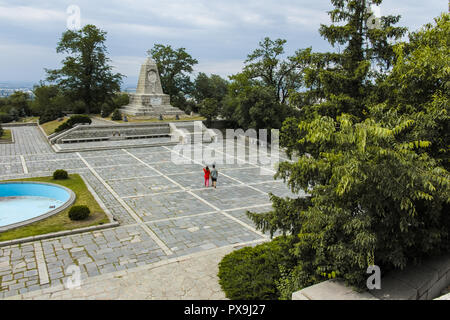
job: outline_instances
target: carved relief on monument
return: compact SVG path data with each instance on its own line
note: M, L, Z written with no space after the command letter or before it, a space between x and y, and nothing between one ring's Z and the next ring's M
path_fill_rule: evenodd
M148 73L147 77L149 81L150 91L153 93L155 93L156 87L157 75L155 70L150 70Z
M162 103L162 98L160 97L154 97L153 99L153 96L150 100L151 105L161 105Z

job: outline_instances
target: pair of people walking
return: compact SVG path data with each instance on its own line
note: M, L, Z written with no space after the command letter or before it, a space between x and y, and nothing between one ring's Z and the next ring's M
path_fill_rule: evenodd
M211 171L207 165L204 169L203 167L205 182L205 186L208 187L209 187L209 180L211 176L212 186L212 187L216 188L217 179L218 175L218 171L216 169L214 164L212 167L212 169Z

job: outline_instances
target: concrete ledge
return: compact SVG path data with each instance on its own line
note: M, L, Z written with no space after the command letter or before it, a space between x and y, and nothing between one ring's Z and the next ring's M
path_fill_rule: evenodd
M379 300L369 293L365 292L360 293L345 285L344 282L338 279L332 279L306 288L297 292L292 295L292 300Z
M363 292L357 292L338 279L329 280L303 289L292 294L292 300L377 300L431 300L440 296L445 288L449 287L450 281L450 253L437 257L431 258L425 261L420 265L412 265L404 269L391 272L381 278L381 288Z
M2 127L5 128L13 127L30 126L36 126L39 124L36 122L28 122L26 123L2 123Z
M57 153L70 153L77 152L92 151L109 150L122 149L127 148L125 149L138 148L154 147L161 146L169 146L176 145L179 143L177 142L162 142L158 143L138 144L117 145L103 146L98 146L88 147L90 146L69 149L67 148L62 149L58 144L53 145L53 150Z
M450 293L447 294L433 300L450 300Z

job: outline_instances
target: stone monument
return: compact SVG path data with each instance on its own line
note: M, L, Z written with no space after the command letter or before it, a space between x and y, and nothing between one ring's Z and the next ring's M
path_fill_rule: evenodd
M124 114L139 116L147 116L156 117L160 115L181 115L185 113L183 111L170 105L170 96L163 93L159 74L156 62L150 57L150 51L148 51L148 57L142 66L140 71L136 93L130 93L129 96L130 100L129 105L122 107L120 111Z

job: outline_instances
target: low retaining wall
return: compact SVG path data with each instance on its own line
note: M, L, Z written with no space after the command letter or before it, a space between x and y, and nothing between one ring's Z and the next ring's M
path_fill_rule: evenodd
M13 127L30 126L36 126L38 125L37 122L31 122L29 123L2 123L2 127L5 128Z
M381 289L368 290L364 292L358 292L350 287L346 286L343 281L336 279L326 281L303 289L292 294L292 300L396 300L431 300L440 297L443 290L450 285L450 253L440 257L429 259L420 265L414 266L410 266L401 271L392 272L381 278Z

